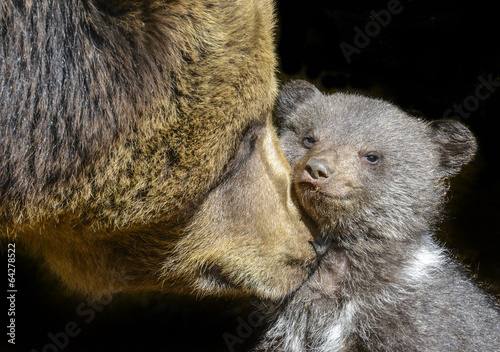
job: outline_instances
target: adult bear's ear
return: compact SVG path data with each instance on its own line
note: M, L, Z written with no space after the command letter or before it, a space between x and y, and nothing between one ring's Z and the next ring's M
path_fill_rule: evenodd
M317 94L321 94L319 90L312 84L303 80L294 80L285 84L282 88L278 97L274 113L275 117L275 122L279 125L293 112L297 109L297 107Z
M437 120L430 123L431 137L434 143L438 146L438 150L440 154L440 171L443 176L452 176L458 174L462 166L466 164L473 159L477 149L477 143L475 138L467 127L458 122L450 120Z

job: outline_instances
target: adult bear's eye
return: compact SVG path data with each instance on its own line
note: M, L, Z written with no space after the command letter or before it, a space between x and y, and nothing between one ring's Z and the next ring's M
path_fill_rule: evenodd
M250 158L256 148L259 138L265 130L265 124L257 124L248 127L244 132L237 150L231 159L226 166L224 174L224 177L228 177L235 172L244 165L246 161Z
M244 134L243 137L240 147L241 148L247 148L246 152L249 153L253 152L255 148L256 141L257 141L262 130L262 126L260 125L256 125L249 127Z

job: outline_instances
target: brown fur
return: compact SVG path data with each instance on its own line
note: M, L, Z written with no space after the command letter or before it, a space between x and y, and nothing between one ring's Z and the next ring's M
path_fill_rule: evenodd
M310 235L290 197L289 167L281 152L270 122L270 114L276 93L275 64L272 37L274 19L271 1L163 1L159 0L129 1L65 0L19 1L5 0L0 7L0 135L0 229L4 235L14 237L40 253L69 286L97 295L120 290L141 288L206 293L246 292L268 297L281 297L303 281L315 259L309 244ZM112 280L115 273L124 273L128 280ZM121 287L110 287L109 282L119 282Z

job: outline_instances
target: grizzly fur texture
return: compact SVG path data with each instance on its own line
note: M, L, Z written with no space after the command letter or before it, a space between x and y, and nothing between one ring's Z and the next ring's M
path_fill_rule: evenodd
M273 39L274 14L271 0L210 0L206 1L128 0L3 0L0 6L0 196L0 230L2 235L14 238L45 258L48 264L69 286L97 296L122 290L147 289L204 294L248 293L271 298L281 297L301 284L315 264L315 254L309 243L311 236L290 196L290 170L271 124L271 113L276 91Z
M500 351L500 313L493 299L474 284L460 264L449 257L433 238L436 222L440 220L447 187L446 179L458 173L461 167L473 158L476 148L475 139L468 129L457 122L444 120L429 122L414 118L387 102L356 95L345 94L323 95L314 86L302 81L295 81L285 86L278 100L277 116L281 120L280 139L286 154L293 166L294 186L304 208L317 223L328 247L317 272L285 303L272 309L272 322L262 341L255 351L314 351L318 352L351 351Z

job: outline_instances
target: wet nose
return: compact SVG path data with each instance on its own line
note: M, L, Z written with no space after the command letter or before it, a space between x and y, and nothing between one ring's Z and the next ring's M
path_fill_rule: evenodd
M322 179L326 179L330 177L333 173L330 169L327 163L323 161L313 157L308 160L306 164L306 170L313 178L318 180Z

